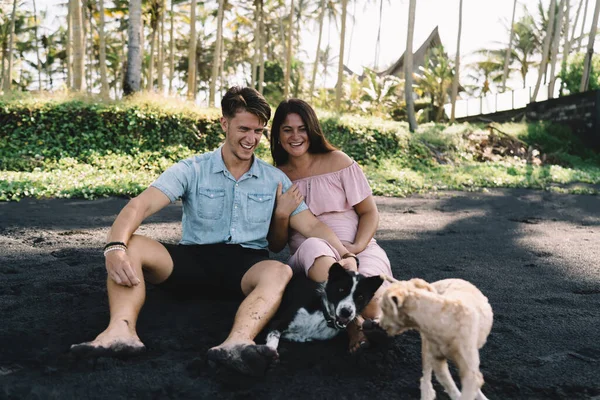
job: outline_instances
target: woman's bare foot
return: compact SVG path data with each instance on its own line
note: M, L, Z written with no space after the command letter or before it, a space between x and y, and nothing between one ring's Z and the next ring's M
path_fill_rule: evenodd
M207 354L208 359L212 366L219 364L247 375L256 376L263 376L266 370L272 363L278 359L278 352L274 349L265 345L257 345L252 342L247 343L225 344L210 349Z
M70 351L74 354L82 356L109 356L113 355L124 356L138 354L145 351L145 347L137 335L134 329L130 329L128 320L121 320L109 325L107 329L96 337L93 341L72 345Z

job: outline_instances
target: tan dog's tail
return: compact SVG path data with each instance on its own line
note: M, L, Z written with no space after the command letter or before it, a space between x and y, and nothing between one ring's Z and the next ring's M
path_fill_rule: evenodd
M393 283L400 282L394 278L384 274L381 274L380 277L382 280L387 281L391 283Z

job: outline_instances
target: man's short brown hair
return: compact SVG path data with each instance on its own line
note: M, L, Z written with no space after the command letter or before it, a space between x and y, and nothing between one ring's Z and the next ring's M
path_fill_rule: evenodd
M256 116L266 125L271 116L271 108L263 96L259 92L252 88L248 87L232 86L225 94L221 101L222 113L224 117L229 119L234 118L237 112L246 111Z

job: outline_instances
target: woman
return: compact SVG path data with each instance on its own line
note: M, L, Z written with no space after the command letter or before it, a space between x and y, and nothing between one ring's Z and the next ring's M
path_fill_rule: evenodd
M275 113L270 140L271 153L275 163L295 184L290 190L278 197L276 213L269 238L271 250L280 251L288 241L292 255L288 263L295 272L303 272L311 279L318 282L326 281L330 266L341 259L340 254L326 241L316 238L306 238L293 230L288 234L288 217L302 197L315 216L331 228L351 253L343 256L356 256L359 264L358 271L365 276L384 275L392 276L389 260L385 252L373 238L378 225L379 215L369 184L359 165L348 156L331 145L324 136L315 112L309 104L299 99L290 99L281 102ZM384 284L363 312L362 317L369 320L364 326L359 318L349 326L350 352L354 353L360 348L369 346L369 340L382 339L382 332L375 322L380 316L379 300L385 288Z

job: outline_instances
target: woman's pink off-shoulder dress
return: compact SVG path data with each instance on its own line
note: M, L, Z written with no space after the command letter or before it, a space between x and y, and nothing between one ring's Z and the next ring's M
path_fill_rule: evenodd
M311 212L321 221L330 227L341 241L354 242L358 227L359 217L353 207L373 193L365 176L358 163L354 162L350 166L338 171L295 180ZM341 255L325 240L317 238L307 238L291 229L289 242L291 257L288 263L296 273L301 272L306 274L317 258L324 256L330 256L339 261ZM385 274L392 276L389 260L384 250L376 243L375 239L371 239L367 247L357 255L360 261L359 272L366 276Z

